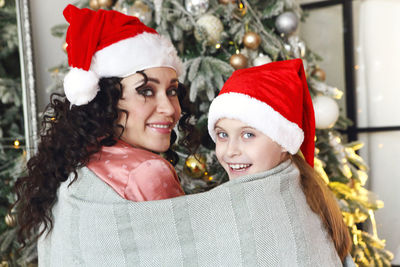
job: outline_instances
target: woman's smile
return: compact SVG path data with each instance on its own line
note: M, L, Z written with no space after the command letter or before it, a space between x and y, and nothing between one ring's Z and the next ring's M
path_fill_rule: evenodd
M121 112L118 122L124 129L120 138L133 146L156 152L166 152L170 146L171 133L180 118L181 112L177 91L178 89L178 82L176 72L172 68L164 67L151 68L146 70L124 78L121 82L123 86L123 97L119 103L119 108L125 112Z

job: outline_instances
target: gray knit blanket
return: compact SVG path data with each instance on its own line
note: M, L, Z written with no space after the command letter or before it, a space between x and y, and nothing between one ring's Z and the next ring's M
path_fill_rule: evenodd
M245 176L228 182L207 192L163 200L144 202L133 202L123 199L112 189L87 168L79 169L79 179L68 188L69 181L62 183L58 192L58 199L53 209L54 227L52 231L41 237L38 243L39 266L95 266L155 266L159 267L194 266L291 266L342 266L334 247L318 216L311 211L299 184L299 171L289 160L269 171L254 175Z

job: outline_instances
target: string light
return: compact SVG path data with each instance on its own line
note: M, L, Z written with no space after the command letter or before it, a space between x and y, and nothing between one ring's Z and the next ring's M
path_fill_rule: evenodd
M14 143L14 148L17 149L20 147L20 141L19 140L15 140Z
M217 43L215 47L217 48L215 49L220 49L221 48L221 44L219 43Z

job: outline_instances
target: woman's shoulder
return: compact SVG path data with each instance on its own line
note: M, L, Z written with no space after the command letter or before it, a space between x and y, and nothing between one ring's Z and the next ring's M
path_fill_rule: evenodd
M93 173L110 186L122 197L128 199L135 201L142 201L148 199L146 192L152 188L149 184L156 188L163 188L153 184L156 183L167 184L169 188L180 189L179 195L183 192L180 188L178 179L175 171L173 167L167 160L156 154L146 150L133 147L123 142L118 142L114 146L104 147L97 153L92 156L87 166ZM145 197L136 193L140 192L146 188ZM157 194L150 193L152 196ZM155 190L160 192L163 190ZM133 191L137 192L134 194ZM165 191L170 191L165 189Z
M163 161L164 160L161 156L150 151L132 146L120 140L113 146L103 146L100 151L91 156L89 164L92 164L96 162L103 162L107 164L112 161L125 161L129 160L130 162L134 161L138 165L147 160L156 159L154 160L159 160Z

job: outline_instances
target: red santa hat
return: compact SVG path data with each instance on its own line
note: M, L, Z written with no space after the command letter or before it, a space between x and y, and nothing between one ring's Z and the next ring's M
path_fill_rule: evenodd
M219 119L224 118L237 119L262 132L280 145L291 154L296 154L300 148L309 166L314 166L314 152L315 120L312 102L307 84L302 60L298 59L279 61L259 66L235 71L227 81L218 95L211 104L208 117L208 127L209 133L213 140L216 141L215 125Z
M63 12L64 16L69 23L66 39L67 44L68 62L71 68L64 80L64 88L67 99L74 105L83 105L89 103L96 95L99 89L98 82L101 77L126 77L138 71L154 67L169 67L174 69L179 77L182 68L182 64L172 43L167 39L161 36L153 29L145 25L136 17L128 16L116 11L100 9L96 11L84 8L80 9L72 5L68 5Z

